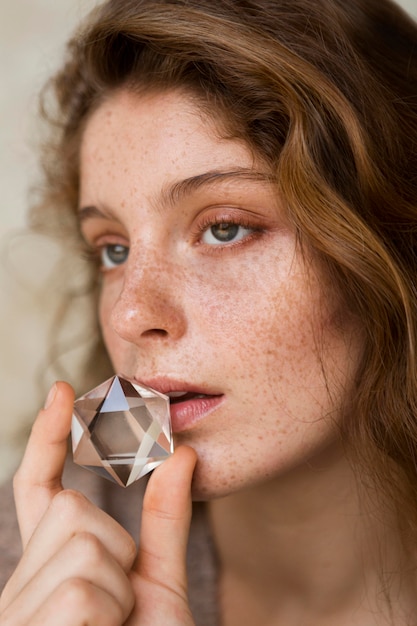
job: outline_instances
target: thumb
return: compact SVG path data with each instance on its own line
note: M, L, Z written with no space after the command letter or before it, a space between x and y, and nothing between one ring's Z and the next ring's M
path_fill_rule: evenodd
M187 446L178 447L173 455L154 471L148 484L143 505L141 532L138 556L133 571L140 576L137 582L146 586L148 598L149 585L161 588L166 592L172 591L176 596L186 600L187 575L186 570L186 555L192 507L191 494L191 482L197 458L195 451ZM141 613L144 608L141 601L139 608ZM144 599L139 589L139 595Z
M61 478L67 451L67 441L70 430L74 395L72 388L67 383L59 382L52 387L47 400L46 407L40 411L32 429L23 459L14 479L14 487L16 506L23 547L27 544L31 536L55 495L62 490Z

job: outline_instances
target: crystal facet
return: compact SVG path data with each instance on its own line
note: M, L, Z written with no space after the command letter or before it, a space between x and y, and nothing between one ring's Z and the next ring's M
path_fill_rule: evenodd
M128 486L154 469L173 453L173 444L168 397L150 388L118 376L114 376L75 401L71 429L74 462L124 487Z

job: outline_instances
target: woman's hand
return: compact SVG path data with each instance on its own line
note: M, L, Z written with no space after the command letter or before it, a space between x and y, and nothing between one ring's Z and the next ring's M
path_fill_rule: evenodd
M15 498L24 552L22 559L4 591L0 601L0 626L94 626L111 626L180 625L193 624L188 608L186 590L185 553L191 514L190 484L196 460L195 452L188 448L179 448L175 455L154 472L145 497L139 555L137 555L134 541L122 527L77 492L62 489L61 479L67 448L67 440L70 429L73 401L73 390L64 383L57 383L50 396L48 407L40 412L32 430L24 458L15 478Z
M197 457L193 449L184 446L177 449L173 456L154 471L148 484L143 504L142 521L139 552L130 576L135 598L134 610L126 624L130 626L193 626L194 622L189 609L187 595L186 552L191 516L191 481Z

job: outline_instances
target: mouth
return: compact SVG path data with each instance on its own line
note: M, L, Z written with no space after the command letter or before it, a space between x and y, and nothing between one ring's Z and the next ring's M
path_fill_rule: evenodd
M194 400L200 400L200 399L217 397L219 396L200 393L196 393L184 391L179 391L177 392L170 392L166 394L170 400L170 406Z
M139 381L136 381L140 384L145 384L155 390L169 397L172 429L174 433L178 433L189 430L215 410L224 402L225 397L223 393L219 393L217 389L205 389L198 385L194 386L187 383L183 383L169 379L156 378Z
M174 433L179 433L190 430L205 418L222 404L224 400L224 394L213 395L189 392L182 393L177 392L174 394L168 394L170 398L170 410L172 429Z

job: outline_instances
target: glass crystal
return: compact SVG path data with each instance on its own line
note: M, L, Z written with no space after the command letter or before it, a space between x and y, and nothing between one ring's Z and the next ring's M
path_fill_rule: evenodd
M169 407L169 397L147 387L115 375L75 401L72 422L71 432L74 462L122 486L126 487L142 477L159 465L173 453L173 443Z

